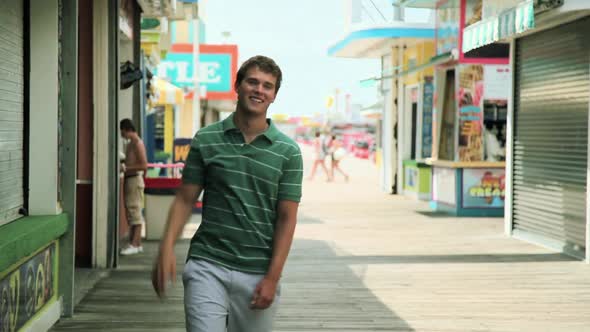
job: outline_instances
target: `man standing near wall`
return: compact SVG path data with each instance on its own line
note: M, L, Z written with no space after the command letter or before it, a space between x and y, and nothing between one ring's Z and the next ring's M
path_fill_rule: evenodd
M294 141L279 131L267 116L268 108L274 101L282 80L281 70L271 58L256 56L245 62L239 70L234 87L238 95L236 111L225 120L202 129L194 137L183 173L183 182L171 207L166 230L152 276L153 284L158 295L163 296L167 282L176 278L174 245L191 213L193 204L204 188L202 223L192 240L183 276L185 291L185 307L187 330L193 332L229 332L270 332L280 293L279 280L292 243L296 222L297 210L301 195L303 169L300 149Z
M134 124L130 119L125 119L120 122L121 136L128 141L125 154L125 161L121 166L124 173L124 190L125 206L127 218L130 225L129 245L121 250L121 255L130 255L137 254L143 251L141 240L142 227L144 220L142 213L144 190L145 186L144 184L143 175L147 168L146 150L143 142L136 131Z

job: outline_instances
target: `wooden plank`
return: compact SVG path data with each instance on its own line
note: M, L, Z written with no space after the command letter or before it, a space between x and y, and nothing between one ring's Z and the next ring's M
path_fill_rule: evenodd
M503 236L503 219L461 218L448 217L432 218L416 212L428 210L427 204L401 197L385 195L379 192L375 171L368 161L345 159L341 165L352 174L351 184L338 179L335 183L307 182L294 244L283 276L279 310L273 332L341 331L442 331L449 332L484 331L587 331L590 324L590 269L583 263L549 250ZM143 254L121 259L122 266L97 285L82 302L72 320L63 320L53 331L183 331L182 288L178 282L163 303L156 299L149 279L152 261L156 254L156 243L147 243ZM185 240L176 247L179 278L188 245Z

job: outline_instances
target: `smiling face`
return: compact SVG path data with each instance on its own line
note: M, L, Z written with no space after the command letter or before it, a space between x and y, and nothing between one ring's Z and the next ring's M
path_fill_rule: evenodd
M271 74L263 71L258 66L254 66L247 71L243 80L235 86L238 97L238 108L249 113L252 113L260 115L265 115L271 103L273 103L276 97L276 90L277 78Z

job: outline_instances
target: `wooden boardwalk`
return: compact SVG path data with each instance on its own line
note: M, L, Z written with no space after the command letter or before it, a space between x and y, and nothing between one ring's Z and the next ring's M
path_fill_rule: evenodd
M538 331L590 331L590 266L534 245L503 236L503 219L461 219L427 214L427 205L412 200L379 193L374 167L366 161L345 159L342 166L352 172L352 181L347 184L342 181L327 184L319 177L314 183L306 182L304 199L294 245L283 279L283 294L275 328L276 332L315 331ZM184 331L184 321L181 284L177 284L165 302L157 300L151 288L149 274L156 247L156 243L148 243L146 252L138 256L123 258L121 267L99 282L76 309L75 318L61 321L52 331ZM186 241L177 246L180 273L187 248Z

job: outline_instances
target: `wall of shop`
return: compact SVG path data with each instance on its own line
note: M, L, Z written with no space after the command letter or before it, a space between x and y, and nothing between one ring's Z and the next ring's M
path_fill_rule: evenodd
M29 193L29 212L33 215L51 215L62 211L58 203L58 144L58 90L59 85L58 80L58 0L49 0L31 4L30 67L30 117L29 126L31 134L29 140L29 180L30 184Z
M434 41L425 41L408 48L404 52L404 66L403 71L407 71L418 66L429 62L435 54L435 45ZM417 84L423 81L425 77L432 77L434 74L434 65L404 76L403 81L405 85L410 85Z
M78 65L80 78L78 82L78 91L79 101L78 105L77 152L77 177L78 181L76 185L76 255L76 265L82 267L90 267L92 263L92 222L93 200L93 129L94 125L93 94L93 45L92 0L79 0L79 40Z
M23 82L28 85L25 108L29 111L29 129L28 144L30 164L28 171L29 185L28 215L0 227L0 288L2 313L0 317L0 331L47 331L59 318L62 313L69 314L71 289L73 282L71 278L73 258L73 234L72 219L62 211L62 207L72 215L71 205L74 189L66 185L75 175L64 176L66 169L73 173L71 162L76 153L68 154L74 144L71 139L73 117L67 116L72 109L70 96L77 96L71 89L72 76L66 75L59 79L60 61L64 61L62 72L66 66L64 62L70 60L70 52L66 51L60 56L59 47L71 47L71 10L77 6L66 0L62 3L64 11L60 14L57 0L39 2L30 2L29 7L25 6L25 23L30 24L23 36L26 43L23 62L29 64L29 79ZM58 157L61 163L61 171L58 167ZM72 72L75 81L76 68ZM60 22L63 29L60 34ZM60 147L64 153L60 156ZM60 118L60 110L64 116Z

